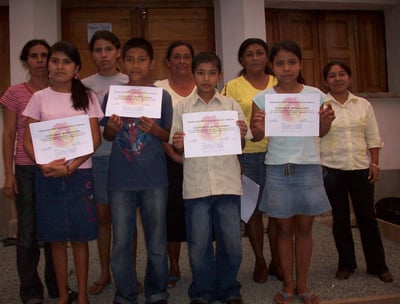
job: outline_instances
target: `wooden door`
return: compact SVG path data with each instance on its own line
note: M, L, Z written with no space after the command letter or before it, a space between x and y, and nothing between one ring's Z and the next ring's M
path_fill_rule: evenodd
M211 51L215 50L214 18L213 9L209 7L197 8L186 8L154 7L150 8L128 7L113 8L91 7L87 8L77 7L68 7L62 9L62 38L70 41L77 45L81 55L83 64L81 72L81 78L85 77L96 72L96 68L93 62L88 48L87 27L87 23L111 23L113 32L119 37L122 44L132 37L143 37L149 40L153 44L156 63L153 73L153 80L162 79L168 77L168 71L165 61L165 57L167 48L170 43L176 40L185 40L192 44L196 52L206 50Z
M351 14L343 13L336 13L326 12L320 17L319 24L319 34L321 45L321 59L322 67L330 61L336 60L343 61L349 65L354 73L352 73L352 88L355 92L359 91L357 64L356 48L355 24L353 16Z
M306 84L320 86L321 84L320 70L321 72L320 59L318 28L318 24L313 13L311 12L297 11L280 11L278 14L274 13L269 13L267 16L272 19L272 33L269 29L266 34L273 35L272 37L267 37L267 41L274 42L287 39L295 41L299 44L302 50L302 55L303 59L302 66L302 76L304 77ZM270 47L273 45L269 42Z
M9 12L8 7L0 6L0 65L1 69L2 77L0 77L0 97L10 85L10 59L9 52L10 47L9 32Z
M268 43L285 39L290 39L299 43L303 52L303 75L307 83L324 89L322 73L322 69L327 62L334 60L340 60L346 62L352 68L352 92L387 92L387 74L386 63L384 18L382 12L372 11L361 12L357 11L348 12L340 11L306 11L284 10L266 10L267 39Z
M83 8L62 8L62 39L69 41L75 44L80 53L82 64L80 75L81 79L97 72L97 69L92 60L91 54L88 45L88 23L110 23L112 27L112 32L118 36L122 44L131 37L131 30L132 25L131 20L131 10L128 8Z
M357 73L364 77L360 77L359 86L359 90L362 92L384 92L388 90L387 79L386 59L385 40L385 29L383 12L361 12L357 14L357 41L359 53Z
M136 19L141 21L134 22L141 27L136 34L140 34L147 39L152 42L154 50L154 55L156 62L155 69L153 72L153 79L165 79L168 75L168 70L165 62L167 49L169 44L177 40L184 40L190 43L193 47L196 53L202 51L215 51L214 16L212 8L151 8L147 9L136 9Z

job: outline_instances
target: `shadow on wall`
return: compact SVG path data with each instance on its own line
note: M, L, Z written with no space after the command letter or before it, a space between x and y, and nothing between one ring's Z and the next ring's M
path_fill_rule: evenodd
M379 200L386 197L400 197L400 170L383 170L381 171L380 172L380 177L378 182L376 183L375 188L375 203Z

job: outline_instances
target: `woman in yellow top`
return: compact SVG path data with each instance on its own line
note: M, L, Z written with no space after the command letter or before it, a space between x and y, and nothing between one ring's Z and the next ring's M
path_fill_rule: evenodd
M268 58L268 46L262 39L256 38L248 38L240 45L238 53L238 59L243 68L237 77L229 81L222 90L222 94L234 98L240 105L245 115L248 124L250 124L252 109L252 100L255 95L261 91L276 85L277 81L270 70ZM246 144L242 155L238 155L242 168L242 173L260 185L260 190L256 209L246 225L246 231L248 236L256 258L253 276L254 281L260 283L266 282L268 277L268 268L263 254L264 232L262 213L258 210L258 206L265 182L265 174L266 170L264 162L267 149L268 139L265 137L262 141L255 142L250 139L246 140ZM269 273L281 278L278 260L277 261L276 237L274 223L270 219L268 225L269 239L271 251L271 262L269 268Z

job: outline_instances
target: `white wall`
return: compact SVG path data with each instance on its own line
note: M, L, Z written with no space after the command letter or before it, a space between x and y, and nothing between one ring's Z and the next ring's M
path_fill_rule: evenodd
M24 44L29 40L34 38L47 40L49 44L56 42L60 36L60 9L59 0L12 0L9 4L9 10L10 22L9 26L10 30L10 64L11 68L10 72L11 80L11 84L19 83L27 79L26 71L23 68L19 59L20 52Z
M221 84L222 84L235 77L242 68L238 62L237 57L238 48L245 39L254 37L264 39L266 35L265 26L265 19L264 0L214 0L215 11L216 43L216 52L223 62L223 72Z
M28 77L26 70L22 66L19 57L22 47L28 40L36 38L39 39L46 39L50 45L60 39L60 30L61 26L60 19L60 0L13 0L9 1L10 55L10 70L11 84L14 84L26 81ZM0 174L0 189L4 184L4 167L1 157ZM3 123L2 112L0 109L0 134L3 134ZM2 151L2 142L0 139L0 151Z
M400 160L399 156L400 148L400 125L399 121L400 113L400 97L396 98L370 98L368 99L371 103L374 109L380 130L381 136L384 143L384 146L380 153L380 164L381 170L393 170L400 169Z

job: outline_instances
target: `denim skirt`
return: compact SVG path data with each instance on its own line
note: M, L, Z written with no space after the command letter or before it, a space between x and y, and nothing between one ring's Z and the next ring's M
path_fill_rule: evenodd
M50 177L45 177L39 169L37 169L35 178L36 202L37 234L37 239L45 242L88 241L96 239L98 234L98 228L92 169L79 169L75 171L69 176L56 178Z
M302 215L313 216L325 213L332 209L325 191L322 174L322 166L316 165L284 164L286 165L267 165L266 172L266 184L264 188L260 206L260 210L264 211L269 216L277 218L288 218L297 215Z

